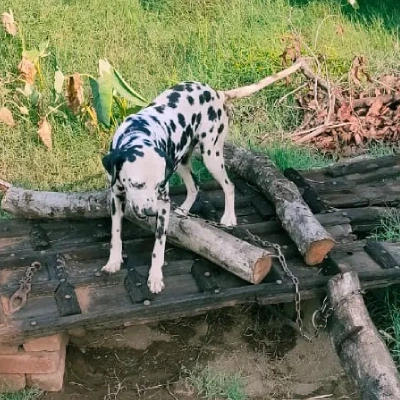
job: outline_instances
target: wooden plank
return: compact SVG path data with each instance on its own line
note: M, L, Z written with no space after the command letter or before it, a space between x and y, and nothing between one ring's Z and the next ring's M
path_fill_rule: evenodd
M219 279L218 274L218 268L213 264L207 260L201 258L195 260L191 269L191 273L200 289L201 292L211 292L218 293L222 289L222 285Z
M367 239L365 247L365 250L371 257L375 262L379 264L381 268L387 269L394 268L400 268L400 264L399 260L394 257L388 249L386 249L383 243L371 239Z
M50 240L45 230L41 225L37 223L33 223L31 226L31 229L29 234L30 238L30 242L33 250L44 250L50 247Z

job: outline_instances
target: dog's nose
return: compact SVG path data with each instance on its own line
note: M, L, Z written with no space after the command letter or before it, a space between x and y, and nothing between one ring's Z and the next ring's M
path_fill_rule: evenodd
M157 213L154 209L150 208L146 208L142 210L144 215L146 215L148 217L153 217L157 215Z

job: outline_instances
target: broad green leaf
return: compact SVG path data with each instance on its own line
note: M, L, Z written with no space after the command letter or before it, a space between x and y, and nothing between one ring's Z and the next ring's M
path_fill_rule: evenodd
M90 76L89 79L90 85L93 97L94 107L99 121L109 128L110 122L112 106L113 94L112 76L109 74L105 74L96 80Z
M61 70L57 69L54 76L54 89L55 91L58 95L62 93L63 89L64 80L65 78Z
M36 49L31 49L33 50L29 50L23 51L22 55L28 59L33 63L34 63L38 60L40 56L40 52Z
M123 79L119 72L114 68L113 71L113 87L119 94L125 98L131 103L135 105L142 106L148 106L148 101L130 87L127 82Z
M45 57L49 55L49 53L46 53L46 51L48 48L49 44L49 40L46 41L39 44L39 57Z
M127 116L132 114L136 114L138 112L142 109L142 106L135 106L131 107L126 110L126 114Z

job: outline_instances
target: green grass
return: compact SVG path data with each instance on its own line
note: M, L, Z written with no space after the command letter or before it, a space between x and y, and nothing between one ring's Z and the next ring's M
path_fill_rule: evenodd
M199 395L206 399L221 399L234 400L247 400L247 397L244 392L244 386L242 377L238 374L230 375L219 370L215 370L207 366L203 369L197 368L192 371L185 371L187 383L192 386L195 387Z
M374 239L380 241L386 241L393 242L400 241L400 211L396 209L388 209L382 217L379 226L376 230L371 236Z
M244 0L153 0L104 2L100 0L83 3L77 0L33 0L27 3L22 0L4 0L1 9L12 8L16 19L22 23L26 37L27 47L31 48L49 38L51 54L43 63L45 89L43 114L47 111L55 66L59 65L64 74L79 72L96 74L98 59L105 57L118 69L132 86L149 99L173 83L186 79L195 79L207 82L217 88L228 88L252 82L281 69L279 56L284 48L283 36L295 31L302 36L305 54L325 54L328 60L327 66L330 76L339 77L346 74L354 54L364 54L369 58L370 71L374 75L397 68L400 60L398 39L383 12L357 14L337 1ZM29 188L60 190L85 190L104 187L106 183L104 176L88 177L102 172L101 155L107 148L112 132L97 134L89 132L71 116L67 121L52 116L54 149L48 152L40 143L37 136L37 119L20 119L13 107L18 123L14 129L0 125L0 177ZM285 133L296 126L302 118L291 99L278 106L276 101L295 87L296 78L290 87L279 82L249 99L235 102L235 122L229 138L236 143L244 145L262 135L271 139L285 140ZM0 77L16 72L20 57L20 43L18 39L5 36L0 32ZM270 150L282 165L290 165L297 156L291 147ZM308 167L319 161L306 155L304 162ZM335 34L338 24L344 27L344 37ZM391 19L400 18L398 8L391 12ZM4 98L0 84L0 107ZM375 4L373 0L363 0L363 3Z
M28 389L13 393L7 393L1 394L0 392L0 400L37 400L41 397L42 393L41 391L34 389Z

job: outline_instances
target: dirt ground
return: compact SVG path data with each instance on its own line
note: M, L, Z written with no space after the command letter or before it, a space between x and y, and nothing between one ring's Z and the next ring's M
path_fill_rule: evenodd
M205 315L149 325L129 327L120 330L90 331L83 337L72 337L68 347L65 386L62 393L46 394L45 400L103 399L107 400L164 399L181 400L204 399L191 378L206 367L215 374L240 375L248 399L307 399L311 398L346 399L359 399L353 386L347 381L325 333L310 343L300 337L291 326L285 325L265 307L255 306L242 306L210 312Z

